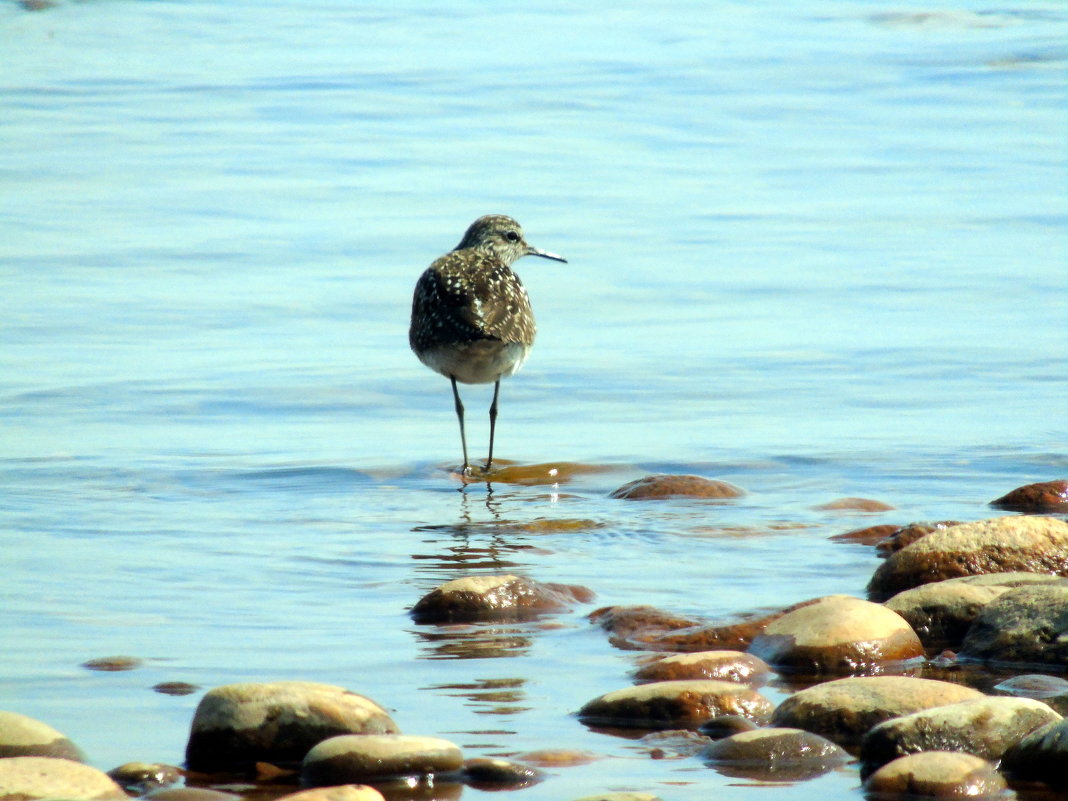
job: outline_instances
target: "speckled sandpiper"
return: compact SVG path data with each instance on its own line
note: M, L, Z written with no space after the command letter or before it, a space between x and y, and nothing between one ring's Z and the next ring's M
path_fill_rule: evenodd
M450 379L460 427L464 474L470 473L464 426L464 409L456 384L494 383L494 395L489 411L490 427L489 453L484 470L489 471L492 463L500 379L518 372L534 343L536 326L526 289L510 267L517 259L529 255L565 262L564 257L529 246L518 221L503 215L487 215L476 220L467 230L458 246L432 263L417 282L414 293L409 338L410 346L422 363Z

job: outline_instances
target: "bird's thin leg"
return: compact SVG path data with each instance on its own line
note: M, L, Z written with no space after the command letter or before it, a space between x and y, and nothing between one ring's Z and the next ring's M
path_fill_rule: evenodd
M498 400L500 380L499 377L495 382L493 399L489 409L490 426L489 453L485 469L487 472L490 468L492 463L495 426L498 410Z
M451 376L450 377L455 403L455 408L459 423L463 453L463 474L467 474L469 467L464 426L464 408L459 395L455 377Z

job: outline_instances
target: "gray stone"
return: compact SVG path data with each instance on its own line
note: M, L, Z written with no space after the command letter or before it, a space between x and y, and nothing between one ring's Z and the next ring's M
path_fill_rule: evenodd
M1009 748L1004 755L1001 766L1003 770L1015 779L1042 782L1056 789L1068 789L1068 719L1063 719L1033 731Z
M342 735L324 740L309 751L304 760L301 770L302 783L311 786L337 785L362 781L453 773L464 767L461 750L452 742L439 738L393 734L380 735Z
M966 635L958 655L961 659L973 659L998 664L1036 664L1062 666L1068 665L1068 579L1055 582L1020 587L1006 592L985 606Z

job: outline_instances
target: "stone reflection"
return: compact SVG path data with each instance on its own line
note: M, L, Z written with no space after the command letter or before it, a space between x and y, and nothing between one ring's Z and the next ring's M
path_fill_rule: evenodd
M526 625L504 626L468 625L450 625L418 630L412 633L421 641L421 658L432 659L484 659L523 656L528 652L532 644L533 627Z
M442 693L449 696L467 699L477 714L509 715L527 711L532 708L524 703L528 699L524 690L526 679L507 677L491 679L476 679L469 682L449 684L431 685L423 689Z

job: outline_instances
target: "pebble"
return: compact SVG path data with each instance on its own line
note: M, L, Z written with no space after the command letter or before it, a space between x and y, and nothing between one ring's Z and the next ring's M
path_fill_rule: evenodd
M1042 782L1057 790L1068 790L1068 771L1065 767L1068 763L1068 718L1048 724L1030 733L1011 746L1005 753L1001 765L1002 769L1014 779Z
M124 801L127 797L123 789L102 771L79 762L61 758L34 756L17 756L0 759L0 799L11 799L15 801L31 801L37 799L64 799L68 801Z
M81 666L89 670L110 672L134 670L143 664L143 660L130 656L112 656L108 657L96 658L84 662Z
M998 761L1009 747L1035 729L1059 720L1061 716L1043 702L1031 699L1004 697L985 697L923 710L886 721L872 728L863 739L860 752L865 775L900 756L930 750L963 751L993 762Z
M325 786L351 783L359 781L428 776L457 772L464 766L461 749L448 740L430 737L394 734L375 735L341 735L324 740L309 751L304 759L301 770L301 782L309 786Z
M881 605L844 595L831 595L798 606L772 622L754 638L749 650L781 672L811 676L879 672L889 663L897 663L923 656L924 650L919 638L909 625L900 615Z
M741 683L753 686L763 684L767 679L770 669L763 660L751 654L730 650L719 650L677 654L660 658L639 668L634 675L639 681L658 681L688 679L711 679Z
M646 650L693 652L724 649L739 650L747 648L751 641L771 621L781 616L782 612L742 619L734 623L710 624L699 619L684 617L649 606L615 606L597 609L588 618L610 633L610 642L617 647L630 649L635 648Z
M137 794L142 794L151 790L176 784L182 779L183 774L181 768L161 763L130 762L108 771L108 775L127 791Z
M298 764L310 748L326 738L339 734L360 733L378 734L398 732L397 726L384 709L370 699L336 686L306 682L245 683L226 685L211 690L202 698L196 710L186 751L187 763L190 769L208 772L222 770L248 771L261 761L279 765Z
M761 722L766 721L772 710L771 702L751 688L731 682L711 680L679 680L648 683L611 692L587 702L577 713L581 721L589 726L602 727L659 729L679 727L695 727L701 723L723 714L735 714Z
M508 789L519 789L533 785L544 779L544 774L535 767L502 759L481 757L466 760L463 765L463 778L465 784L478 790L496 791Z
M813 508L823 511L856 511L869 513L894 510L893 506L877 500L855 497L844 497L819 505Z
M873 600L885 600L906 589L928 583L962 576L1015 571L1068 575L1068 523L1054 518L1014 516L997 518L964 524L933 532L890 556L876 571L868 586L869 597Z
M856 745L871 728L887 720L935 706L983 697L980 691L949 682L900 676L869 676L844 678L822 683L797 692L785 700L776 708L772 718L773 725L800 728L820 734L846 747Z
M704 759L716 767L717 771L727 776L765 781L795 781L819 776L849 761L850 757L839 745L817 734L794 728L760 728L735 734L708 745L702 753Z
M156 684L151 688L157 693L174 696L182 696L192 694L201 688L197 685L179 681L170 681Z
M1003 797L1006 787L1005 781L995 770L993 765L976 756L957 752L932 751L908 755L895 760L880 768L865 781L864 788L869 797L878 797L880 801L898 798L914 801L921 799L990 799Z
M980 660L1000 665L1017 664L1042 664L1062 668L1068 664L1068 588L1068 580L1022 586L1009 590L984 606L965 637L958 653L958 659Z
M849 542L873 546L889 537L899 530L899 526L892 524L881 524L852 530L832 536L828 539L838 542Z
M7 711L0 711L0 758L24 756L35 756L59 758L81 762L85 762L85 755L71 740L57 730L38 720L18 713Z
M331 786L309 789L279 797L274 801L385 801L384 796L376 789L367 785L362 785L347 784L347 785Z
M885 602L885 606L902 616L909 623L928 649L958 648L967 632L986 604L1012 588L1026 584L1059 581L1057 577L1045 574L1018 572L968 576L925 584L902 591Z
M591 752L572 749L561 749L548 748L526 752L516 755L517 758L532 765L549 768L562 768L579 766L589 764L601 758L601 756Z
M656 474L647 476L625 484L611 493L609 497L617 499L640 500L656 500L683 497L715 499L720 500L737 498L745 495L745 491L729 482L715 480L693 475Z
M1006 510L1032 514L1037 513L1068 513L1068 480L1061 479L1022 486L991 502L989 505Z
M541 582L509 574L505 575L469 576L446 582L422 597L411 610L410 614L417 623L443 623L531 619L545 613L565 610L577 602L587 602L593 598L593 592L583 587Z

